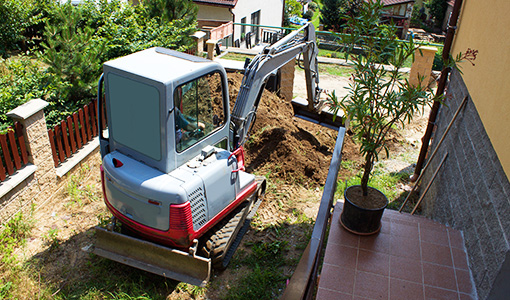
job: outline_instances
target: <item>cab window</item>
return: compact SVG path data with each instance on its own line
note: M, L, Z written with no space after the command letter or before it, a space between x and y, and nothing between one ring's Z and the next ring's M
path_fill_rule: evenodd
M187 149L214 132L218 128L222 127L225 123L225 113L223 103L222 80L220 73L214 72L193 80L177 87L174 92L174 113L176 145L176 151L181 152Z

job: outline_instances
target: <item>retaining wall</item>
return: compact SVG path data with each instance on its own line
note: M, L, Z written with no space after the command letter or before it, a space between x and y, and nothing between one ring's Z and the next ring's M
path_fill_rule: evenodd
M38 207L42 205L49 199L62 187L66 185L72 174L84 164L91 166L99 164L98 154L99 144L97 138L87 144L80 150L55 168L44 113L47 103L40 99L34 99L11 111L7 115L22 124L29 164L0 183L0 224L4 223L17 213L21 211L27 211L33 206ZM95 171L98 168L89 168Z
M504 285L495 284L508 276L509 257L510 221L510 183L494 150L466 86L459 72L453 70L449 84L445 104L441 106L437 120L434 136L429 153L435 149L446 128L465 96L469 97L467 103L462 109L424 176L421 186L426 186L444 154L448 151L448 157L424 199L423 213L429 217L463 231L472 276L480 299L498 299L492 297L502 292L501 288L508 290L508 283Z

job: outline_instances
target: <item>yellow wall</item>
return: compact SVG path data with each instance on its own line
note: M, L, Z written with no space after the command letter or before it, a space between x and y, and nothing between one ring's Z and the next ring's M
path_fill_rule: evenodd
M473 67L468 61L460 64L463 78L497 154L508 178L510 178L510 0L494 0L490 1L464 0L452 52L454 56L460 52L466 52L467 48L479 50Z
M228 21L232 21L233 19L232 13L230 11L227 7L222 7L207 5L200 5L199 3L198 8L197 19L200 20L205 20Z

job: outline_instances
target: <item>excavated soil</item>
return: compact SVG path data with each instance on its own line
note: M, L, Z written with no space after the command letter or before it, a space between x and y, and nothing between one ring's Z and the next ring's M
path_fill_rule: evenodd
M274 93L265 90L258 108L256 120L251 130L251 135L245 145L247 165L247 171L263 174L268 174L268 178L277 178L287 181L294 181L307 187L316 187L324 184L328 173L331 156L337 136L337 131L316 125L293 116L293 111L290 101L279 97ZM232 106L239 89L242 78L242 74L232 72L229 76L229 88ZM359 155L350 138L347 138L343 153L343 160L359 160Z

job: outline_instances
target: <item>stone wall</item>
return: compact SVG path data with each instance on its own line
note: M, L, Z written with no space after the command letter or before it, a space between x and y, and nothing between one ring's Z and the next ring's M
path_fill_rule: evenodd
M36 208L42 205L58 191L59 189L67 184L67 179L84 164L97 165L99 161L98 147L88 147L90 152L81 156L79 161L73 161L73 157L70 158L59 167L55 169L44 113L44 108L48 104L44 101L39 99L35 99L30 101L10 112L7 115L22 124L28 156L29 164L15 173L4 181L0 183L0 188L2 192L0 199L0 224L4 223L17 213L21 211L25 212L32 207ZM69 170L64 176L57 176L57 169L63 167ZM91 141L89 145L96 143L98 141ZM20 182L12 185L12 182ZM96 170L98 168L89 168ZM22 179L18 180L21 175Z
M465 96L469 96L467 103L462 109L424 176L421 186L426 186L444 154L448 151L448 157L426 196L422 205L424 215L463 231L470 267L479 298L486 299L500 286L493 284L506 275L502 270L509 253L510 227L510 183L501 165L461 76L458 71L454 71L451 76L446 99L439 112L430 153L435 149L446 128Z

